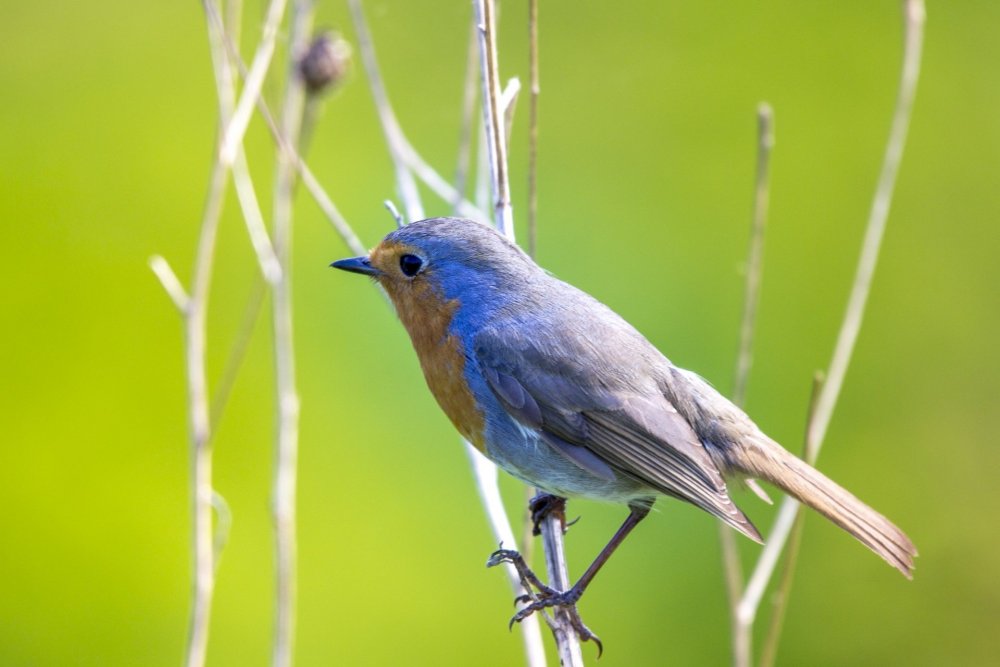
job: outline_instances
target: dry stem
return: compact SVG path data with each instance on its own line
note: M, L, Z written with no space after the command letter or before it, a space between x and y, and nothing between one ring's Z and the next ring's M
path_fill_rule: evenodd
M898 96L881 172L874 197L850 298L847 306L828 374L828 379L820 392L815 415L807 434L807 450L818 454L835 407L860 328L873 274L875 269L905 142L917 83L919 78L925 9L922 0L906 0L904 4L904 49ZM798 508L797 501L786 497L737 610L741 624L749 630L754 621L762 596L791 530Z
M530 81L529 136L528 179L528 254L534 258L537 248L537 162L538 140L538 107L540 92L538 38L538 0L529 0L529 59Z
M770 174L770 157L774 142L773 125L773 113L769 104L761 103L758 108L757 171L755 189L753 221L747 259L744 302L739 349L734 379L733 402L742 407L749 373L752 363L753 342L763 266L762 262L767 215ZM733 664L737 667L749 667L751 654L751 635L743 630L736 612L743 588L743 574L736 543L736 535L729 527L719 523L719 529L730 614Z
M794 576L794 571L800 549L801 540L804 524L805 514L798 511L789 541L780 579L772 599L772 613L758 663L760 667L771 667L775 660L791 586ZM817 372L814 377L805 432L808 433L815 416L818 396L823 382L822 374ZM803 458L811 465L815 464L815 452L810 452L806 441L803 448Z
M477 99L478 61L478 43L477 38L478 32L475 25L471 25L466 60L466 70L463 87L463 95L458 154L454 182L456 191L461 198L465 196L470 166L473 129L474 129L475 104ZM458 213L458 200L452 203L456 213Z
M475 0L474 4L479 35L479 49L482 72L481 79L484 120L484 126L486 130L493 198L494 219L498 228L510 238L514 239L512 211L507 160L507 151L499 75L498 71L495 18L495 5L493 0Z
M475 18L478 27L484 121L493 203L495 224L509 239L514 240L514 233L507 160L507 151L497 56L495 14L496 8L493 0L474 0ZM558 517L550 516L540 523L546 563L550 581L559 590L568 590L569 580L563 548L562 524ZM554 631L562 666L569 667L583 664L579 638L562 609L555 613L558 626Z
M360 0L350 0L349 4L357 36L359 48L373 96L377 113L387 142L387 146L395 168L397 187L409 222L420 220L425 217L413 173L405 161L398 136L401 132L388 98L377 62L370 32L364 17Z
M275 667L290 667L293 657L296 599L297 545L296 511L299 402L296 386L291 280L292 219L295 177L295 161L290 153L278 149L274 193L274 248L282 268L281 277L273 286L272 311L276 393L276 436L272 507L275 535L275 586L274 634L272 662ZM296 146L299 142L305 108L305 87L298 73L298 59L306 50L312 27L313 0L296 0L293 6L289 42L289 55L281 120L281 135L289 146Z
M442 199L455 207L460 215L483 222L490 218L485 213L471 203L423 159L405 136L384 90L369 30L359 0L351 0L352 15L359 38L359 46L376 101L376 105L390 153L406 167L403 172L414 175L421 180ZM400 186L402 196L418 196L415 189ZM418 211L423 217L422 206ZM397 178L401 172L397 166ZM407 207L406 200L403 208Z

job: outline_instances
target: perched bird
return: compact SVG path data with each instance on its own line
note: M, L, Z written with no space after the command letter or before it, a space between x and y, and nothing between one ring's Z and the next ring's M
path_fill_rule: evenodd
M566 607L583 639L595 638L580 620L574 606L593 576L630 531L645 517L657 496L669 496L697 506L759 543L760 533L730 498L725 480L763 480L778 487L843 528L909 578L917 551L908 537L891 522L765 435L749 417L697 375L675 366L629 323L591 296L547 273L520 249L490 226L453 217L417 221L390 233L369 255L336 261L332 267L370 276L385 289L411 338L429 388L458 431L482 453L513 476L559 498L578 497L623 503L630 507L630 516L584 575L568 592L540 587L538 599L519 611L512 622L550 605ZM497 552L527 571L515 552Z

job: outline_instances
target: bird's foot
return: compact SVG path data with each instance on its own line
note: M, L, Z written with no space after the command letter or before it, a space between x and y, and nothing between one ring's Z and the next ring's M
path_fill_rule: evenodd
M503 563L511 563L517 571L522 586L528 593L515 599L515 603L520 602L525 603L559 594L559 592L544 584L527 565L524 559L519 552L501 548L491 554L487 562L487 567L494 567ZM537 590L537 595L533 592Z
M515 598L515 604L525 604L509 621L510 628L537 612L552 608L557 609L557 617L561 613L582 641L592 641L597 645L599 658L603 651L603 645L599 637L584 624L575 605L583 594L583 589L576 586L564 592L556 590L544 584L527 565L518 551L500 549L491 554L486 566L492 567L505 562L511 563L517 571L522 585L527 593Z
M596 644L599 658L603 652L603 644L599 637L584 624L577 609L576 604L582 594L576 588L572 588L568 591L550 594L539 591L537 598L519 610L510 620L509 627L513 627L514 623L519 623L534 613L553 607L563 614L579 637L580 641L592 641ZM527 602L527 596L521 596L518 601Z
M541 533L540 524L551 515L558 517L561 521L563 532L565 533L567 526L565 516L566 499L562 497L546 493L539 493L530 500L528 505L531 517L533 528L532 534L538 537Z

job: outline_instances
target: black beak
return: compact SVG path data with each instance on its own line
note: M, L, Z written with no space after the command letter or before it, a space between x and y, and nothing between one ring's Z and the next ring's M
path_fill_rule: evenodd
M372 266L368 257L364 256L342 259L334 262L329 266L345 271L362 274L374 277L381 273L378 269Z

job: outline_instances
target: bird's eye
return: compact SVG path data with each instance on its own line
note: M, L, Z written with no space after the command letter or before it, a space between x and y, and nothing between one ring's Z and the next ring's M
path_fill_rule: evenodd
M404 275L408 277L412 277L416 275L423 266L423 260L418 256L411 254L405 254L401 256L399 261L401 270Z

